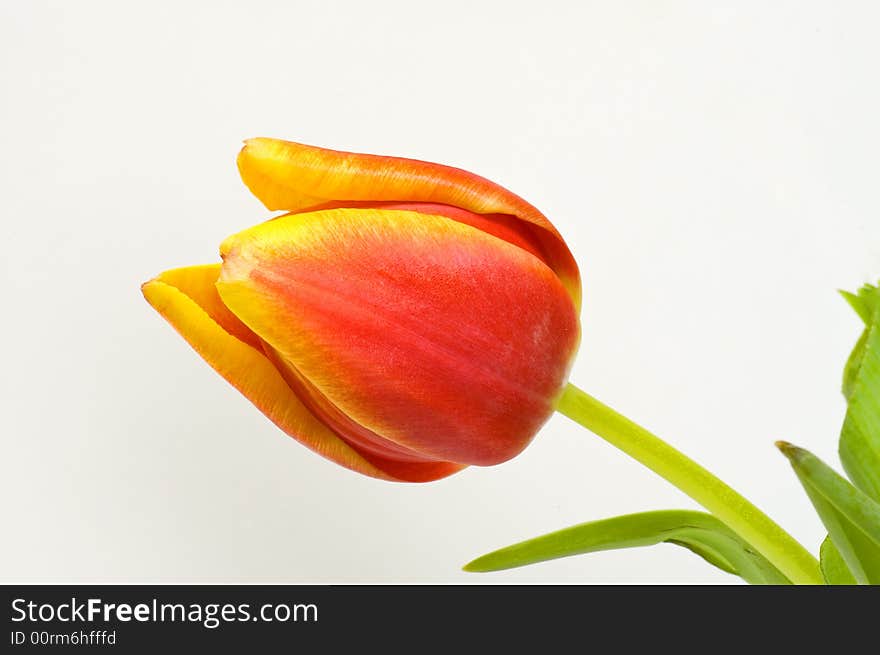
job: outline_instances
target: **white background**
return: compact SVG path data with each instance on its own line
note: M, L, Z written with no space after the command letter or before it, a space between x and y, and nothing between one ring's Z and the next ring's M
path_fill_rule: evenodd
M323 460L284 435L206 365L142 298L138 285L168 267L216 261L220 240L268 216L239 180L233 163L242 138L263 134L346 150L402 155L453 164L494 179L539 206L563 232L582 267L586 293L583 343L571 380L662 435L735 486L814 550L825 532L773 440L790 439L837 465L836 441L844 410L838 379L860 323L835 292L880 277L878 19L876 3L535 2L321 2L233 3L3 2L0 6L0 218L2 222L2 413L0 581L9 582L419 582L724 583L737 581L673 546L591 555L481 577L459 571L462 564L489 549L581 521L655 508L695 507L687 497L563 417L555 416L517 460L424 485L396 485L361 477Z

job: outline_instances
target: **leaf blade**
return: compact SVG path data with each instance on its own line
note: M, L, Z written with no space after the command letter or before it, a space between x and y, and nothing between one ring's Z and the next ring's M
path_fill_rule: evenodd
M821 545L820 550L820 568L827 584L832 585L854 585L858 583L829 535L825 537Z
M856 293L840 290L841 295L853 309L862 319L865 324L870 324L875 310L877 306L878 298L875 294L878 288L870 284L864 284Z
M777 446L788 459L826 528L836 548L857 582L863 584L880 584L880 505L808 451L784 442L777 442Z
M875 500L880 501L880 288L865 284L856 294L843 293L844 297L866 324L865 329L847 361L844 372L843 392L849 404L839 440L839 455L845 471L855 485Z
M558 558L601 551L669 543L687 548L721 570L738 575L751 584L790 584L787 578L763 557L752 549L720 521L707 513L688 510L662 510L620 516L581 524L524 541L486 554L465 565L464 570L474 572L486 572L518 567Z

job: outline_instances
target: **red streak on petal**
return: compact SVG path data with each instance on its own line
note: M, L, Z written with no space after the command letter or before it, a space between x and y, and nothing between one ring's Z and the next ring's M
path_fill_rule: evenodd
M365 455L404 462L436 462L441 460L423 455L382 437L354 421L342 412L299 373L295 366L288 362L268 344L264 344L263 349L265 353L300 400L320 421L355 449Z

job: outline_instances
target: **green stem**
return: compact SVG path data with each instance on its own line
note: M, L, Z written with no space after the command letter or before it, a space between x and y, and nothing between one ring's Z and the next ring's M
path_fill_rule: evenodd
M795 584L824 584L818 562L805 548L755 506L730 487L701 466L659 438L573 385L568 384L557 404L557 410L615 446L670 482L713 514L769 560Z

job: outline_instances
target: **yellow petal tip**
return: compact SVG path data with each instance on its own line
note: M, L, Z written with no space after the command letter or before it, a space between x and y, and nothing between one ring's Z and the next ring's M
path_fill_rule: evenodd
M140 285L140 289L146 300L152 304L151 297L154 287L160 282L158 278L153 278L144 282Z

